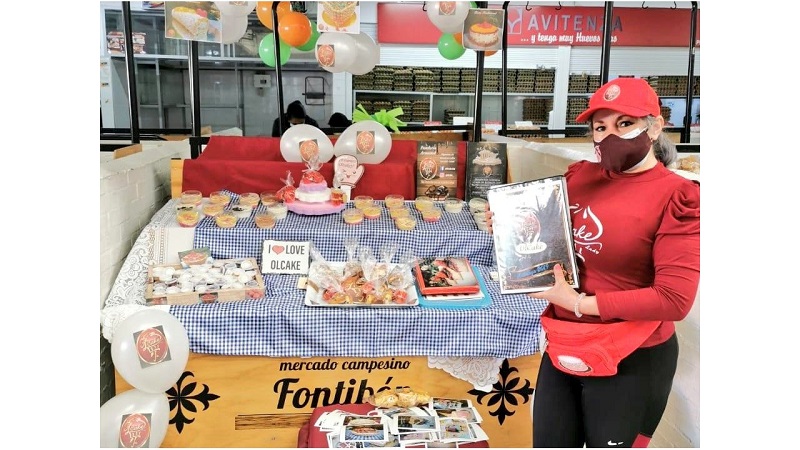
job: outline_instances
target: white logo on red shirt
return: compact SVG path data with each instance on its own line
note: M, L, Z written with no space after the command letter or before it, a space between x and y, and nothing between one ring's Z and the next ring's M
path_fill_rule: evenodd
M577 257L585 261L584 252L591 253L597 255L601 250L603 245L600 239L603 233L603 225L599 218L592 212L591 207L583 207L578 204L574 204L570 206L573 216L572 224L575 247Z

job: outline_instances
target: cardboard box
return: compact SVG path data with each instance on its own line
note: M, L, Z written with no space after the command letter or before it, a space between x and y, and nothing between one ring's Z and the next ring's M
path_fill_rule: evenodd
M238 269L247 271L253 270L252 280L255 281L254 285L241 288L223 288L219 284L217 289L209 288L202 292L197 291L172 293L161 293L153 294L156 288L161 282L167 285L180 286L176 277L171 277L171 281L165 283L163 279L156 276L157 272L170 268L178 274L192 271L191 267L185 270L180 264L172 265L151 265L148 270L147 282L144 295L148 306L155 305L189 305L201 303L215 303L256 299L264 297L265 285L259 266L254 258L244 258L240 259L218 260L214 262L209 272L215 272L219 268L223 274L233 274ZM250 265L251 269L243 269L241 264L246 261ZM194 277L202 277L203 274L193 273Z

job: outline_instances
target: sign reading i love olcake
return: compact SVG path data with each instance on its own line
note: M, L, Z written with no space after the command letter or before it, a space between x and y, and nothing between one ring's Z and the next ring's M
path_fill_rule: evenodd
M265 240L262 253L262 273L297 274L307 274L309 266L310 242L305 242L287 241Z

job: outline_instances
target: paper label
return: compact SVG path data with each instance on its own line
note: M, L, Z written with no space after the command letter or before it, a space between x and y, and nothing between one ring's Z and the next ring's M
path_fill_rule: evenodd
M265 240L262 253L262 273L297 274L307 274L309 265L310 243L308 242L285 241Z

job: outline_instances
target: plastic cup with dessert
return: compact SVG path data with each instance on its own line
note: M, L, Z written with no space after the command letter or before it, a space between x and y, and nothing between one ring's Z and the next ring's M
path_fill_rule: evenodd
M471 199L468 203L469 208L472 213L483 212L487 209L488 201L482 198L477 197Z
M271 206L279 202L276 191L265 191L260 193L260 200L262 204L266 207Z
M377 205L372 205L364 208L363 211L364 217L371 220L378 219L381 215L381 208Z
M203 197L202 192L198 190L186 190L181 193L180 199L180 203L185 204L189 204L197 206L201 204Z
M188 207L183 209L179 209L176 214L177 221L181 227L192 227L196 226L200 219L200 211L193 207Z
M401 207L404 206L404 201L405 199L403 195L395 194L390 194L386 196L384 201L387 208Z
M424 222L437 222L441 219L442 213L441 209L434 207L421 211Z
M424 196L420 196L415 199L415 207L420 211L434 207L434 202L430 197Z
M255 223L258 228L265 229L271 229L275 226L277 221L274 215L268 211L260 210L255 214L254 219Z
M358 195L353 199L355 208L362 210L366 207L374 204L374 200L372 196L364 195Z
M215 221L216 225L221 228L234 228L238 220L237 216L232 211L228 210L224 210L217 215L216 214Z
M410 209L405 207L395 207L397 208L393 208L389 209L390 217L393 219L395 219L403 217L408 217L412 214L410 214Z
M331 188L331 194L330 201L332 205L337 206L341 205L347 202L347 194L342 189L334 187L335 188Z
M258 206L260 201L260 196L256 193L249 192L240 194L238 203L241 205L246 205L254 208Z
M415 228L416 224L416 220L411 217L401 217L394 220L395 224L398 229L407 231Z
M210 203L217 203L221 204L226 205L230 202L231 196L227 192L221 191L215 191L210 193L209 198Z
M342 216L345 223L350 224L358 224L362 222L364 218L364 214L361 210L354 208L348 208L342 212Z
M272 205L267 208L267 211L274 215L277 220L284 219L287 215L288 210L287 206L283 203L277 203Z
M446 212L450 213L457 214L461 212L463 208L464 202L459 199L455 198L446 199L444 204Z
M230 210L238 219L244 219L249 218L252 212L253 208L252 206L242 204L238 204L231 207Z
M204 214L208 216L215 217L221 213L225 209L225 205L221 203L206 203L202 209Z

